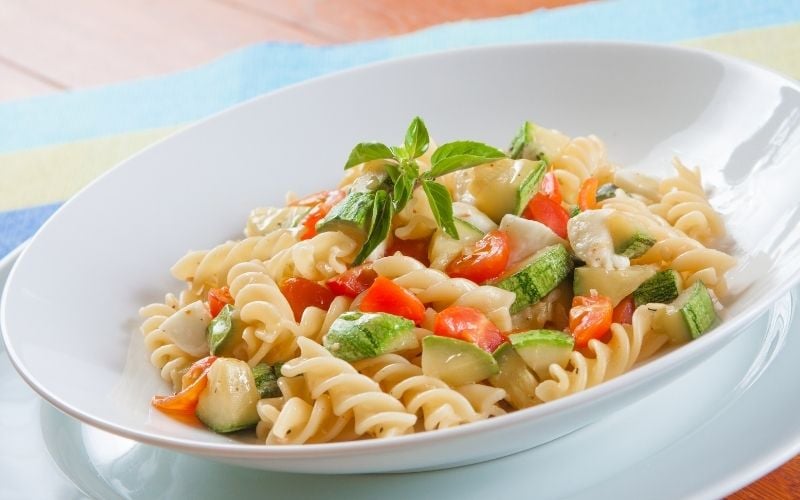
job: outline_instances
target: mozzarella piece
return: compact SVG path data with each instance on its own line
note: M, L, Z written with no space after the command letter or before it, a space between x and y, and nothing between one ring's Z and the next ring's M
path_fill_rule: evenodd
M574 253L577 257L585 262L590 267L600 267L608 270L617 269L624 269L630 266L629 258L615 254L612 236L606 225L607 218L614 212L610 209L584 211L569 220L567 227L568 237Z
M500 223L499 229L505 232L509 238L510 253L509 258L509 266L532 255L543 248L555 244L560 244L568 246L568 242L564 240L554 233L549 227L536 221L530 220L510 214L506 214L502 219Z
M199 357L209 354L209 349L206 337L206 331L212 319L208 311L202 301L198 300L182 308L168 318L160 325L159 329L163 330L175 345L190 355Z

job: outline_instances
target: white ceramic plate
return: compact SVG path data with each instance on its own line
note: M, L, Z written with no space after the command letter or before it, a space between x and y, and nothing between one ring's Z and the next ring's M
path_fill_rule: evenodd
M192 458L120 438L72 419L41 400L16 376L6 357L0 354L0 425L9 432L8 448L26 451L0 461L0 482L7 497L79 498L78 489L94 498L218 498L236 490L239 499L259 498L266 490L289 497L310 497L324 488L330 498L407 498L410 488L422 494L436 493L437 497L462 499L487 484L495 495L518 493L529 488L529 470L537 470L537 497L639 499L718 498L738 489L793 456L800 448L800 428L793 417L800 409L800 381L794 374L800 343L795 322L797 302L787 296L723 350L673 383L599 423L585 427L565 438L517 455L475 466L417 475L351 476L345 480L322 475L299 478L293 474L256 472ZM564 481L562 461L583 472L576 480ZM0 261L0 283L4 282L17 251ZM737 453L717 453L729 443L731 436L738 436ZM762 425L764 414L786 417L772 419L770 426ZM660 429L654 437L652 427ZM675 442L661 450L664 443Z
M796 108L800 105L800 90L795 83L750 65L701 52L649 45L564 43L464 50L380 64L317 80L259 98L217 116L128 160L71 200L38 233L12 272L0 311L10 358L27 382L58 408L84 421L126 437L247 466L278 470L333 473L408 470L459 465L502 456L554 439L594 421L652 392L719 350L796 281L800 259L797 200L791 187L798 183L800 154ZM607 140L611 157L621 164L662 174L676 151L690 164L700 163L715 190L714 203L726 214L739 258L760 254L771 267L759 268L753 284L732 303L721 326L693 343L603 385L559 401L495 419L446 430L388 440L280 447L253 446L184 425L149 410L148 399L165 388L147 363L137 333L136 308L176 286L165 271L188 248L205 248L236 234L251 206L280 203L284 191L311 192L334 184L339 176L341 162L354 142L365 139L396 142L410 116L422 114L439 141L467 137L504 145L522 119L531 118L574 135L594 133Z

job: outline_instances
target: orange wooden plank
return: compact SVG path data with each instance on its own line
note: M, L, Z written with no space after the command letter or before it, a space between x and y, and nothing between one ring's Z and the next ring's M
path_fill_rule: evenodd
M247 44L267 40L282 40L324 44L327 40L298 28L211 0L136 0L110 3L106 0L74 0L67 2L53 2L49 0L3 0L0 10L0 57L71 87L94 85L168 72L197 65Z
M59 85L55 82L51 82L31 74L24 69L0 60L0 101L34 96L61 90L64 87Z
M502 16L522 13L541 8L547 8L579 3L585 0L507 0L483 1L443 0L430 1L424 0L408 0L404 1L390 0L304 0L293 2L286 2L282 0L223 0L232 5L238 5L277 19L282 19L315 33L332 37L339 41L352 41L406 33L444 22Z
M784 465L763 478L757 481L728 497L731 500L755 500L770 499L775 500L788 499L795 499L800 497L800 456L797 456Z

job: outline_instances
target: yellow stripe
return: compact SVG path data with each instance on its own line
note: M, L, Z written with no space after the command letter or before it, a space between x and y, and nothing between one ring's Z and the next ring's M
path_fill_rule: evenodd
M179 129L179 127L123 134L115 136L0 155L0 211L63 201L75 193L93 179L121 161L149 145ZM681 42L680 45L703 48L743 58L770 67L800 80L800 22L786 25L748 30L706 38Z
M683 42L680 45L702 48L742 58L778 71L796 79L800 79L800 22L772 27L746 30L722 35Z
M26 151L0 155L0 211L62 201L70 197L92 180L115 165L151 144L173 133L182 127L151 130L34 149Z

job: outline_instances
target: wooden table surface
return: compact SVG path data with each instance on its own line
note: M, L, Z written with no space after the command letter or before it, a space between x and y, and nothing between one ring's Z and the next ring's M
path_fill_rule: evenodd
M489 2L474 0L300 0L292 2L281 0L132 0L123 2L103 0L73 0L69 2L54 2L50 0L0 0L0 101L33 96L151 76L196 66L245 45L267 40L300 42L317 45L354 41L405 33L443 22L501 16L579 3L584 0L496 0ZM800 459L799 455L774 472L729 497L736 500L800 498Z

